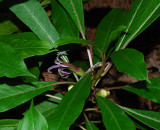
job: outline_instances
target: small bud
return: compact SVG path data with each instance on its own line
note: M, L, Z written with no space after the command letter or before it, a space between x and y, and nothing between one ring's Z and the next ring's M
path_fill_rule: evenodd
M70 91L74 86L75 85L71 85L68 87L68 91Z
M102 89L96 93L97 96L106 97L110 95L110 91L104 90L106 89Z

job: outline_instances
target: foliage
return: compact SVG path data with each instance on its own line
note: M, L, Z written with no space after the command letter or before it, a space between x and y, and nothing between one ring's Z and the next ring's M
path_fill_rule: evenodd
M160 0L134 0L128 13L120 9L113 9L103 18L98 27L94 44L85 39L85 25L83 7L83 1L81 0L30 0L15 0L11 2L6 0L0 0L0 3L15 14L15 19L16 17L26 25L27 32L9 18L0 21L0 105L0 111L2 115L13 108L18 111L22 105L25 109L20 113L25 117L19 120L19 116L15 119L0 119L0 129L11 130L17 129L22 130L26 129L41 130L64 130L77 127L91 129L98 129L94 122L90 120L87 114L88 104L93 104L100 108L91 108L96 112L101 110L102 118L99 123L103 122L105 128L109 130L116 129L124 129L124 130L140 128L141 126L137 124L137 120L143 123L147 126L156 129L160 129L160 114L157 112L134 109L121 106L107 99L112 87L107 90L98 87L98 82L108 71L113 64L116 66L119 72L125 73L141 81L133 84L129 84L122 88L126 91L129 91L158 103L160 103L159 97L160 93L160 78L148 79L146 65L143 54L135 49L126 48L129 43L141 33L153 22L160 16ZM48 71L57 68L61 77L66 79L62 81L38 81L40 74L40 67L47 63L44 57L53 55L56 56L55 65L51 66ZM66 52L72 52L80 44L86 46L89 59L90 67L82 61L77 59L78 67L68 61L70 56ZM63 96L58 93L53 93L55 89L50 89L59 85L67 86L71 84L67 93ZM52 17L48 17L45 8L52 7L51 13ZM27 110L26 101L32 100L29 110ZM43 100L35 100L41 96L43 96ZM93 46L93 51L87 47ZM75 46L70 46L74 44L78 44ZM94 54L92 59L91 54Z

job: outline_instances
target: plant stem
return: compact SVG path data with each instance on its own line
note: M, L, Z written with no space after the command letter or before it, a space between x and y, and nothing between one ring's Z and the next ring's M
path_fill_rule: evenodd
M78 76L74 73L73 74L74 76L77 81L79 81L79 80Z
M62 98L59 98L59 97L48 94L47 94L44 96L50 97L55 99L62 100Z
M85 111L98 111L98 109L96 108L86 108Z
M78 125L82 130L86 130L83 126L79 125Z
M89 47L88 45L87 47L87 51L89 59L90 67L93 67L93 61L90 48ZM81 32L82 38L86 40L85 36L83 32L84 31Z
M106 88L102 88L106 90L107 90L107 91L120 89L124 88L133 87L131 86L115 86L117 87L113 87L107 88L109 87ZM96 91L102 90L98 88L97 87Z

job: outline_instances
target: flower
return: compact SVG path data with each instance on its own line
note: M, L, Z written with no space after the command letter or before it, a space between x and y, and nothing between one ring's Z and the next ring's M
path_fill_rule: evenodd
M70 67L66 65L65 62L62 61L60 57L64 55L68 55L67 54L66 52L60 52L57 56L55 62L56 65L54 65L48 68L47 71L49 71L53 69L58 68L58 71L61 76L61 77L66 78L70 75L68 74L72 74L69 72L63 70Z
M61 57L61 56L65 56L68 54L65 52L60 52L57 56L55 62L56 65L54 65L48 68L48 72L49 71L53 69L58 68L58 71L61 76L61 77L66 78L70 75L68 74L72 74L69 72L63 70L68 69L76 74L80 76L83 76L85 72L84 73L83 69L72 64L67 62L64 62Z

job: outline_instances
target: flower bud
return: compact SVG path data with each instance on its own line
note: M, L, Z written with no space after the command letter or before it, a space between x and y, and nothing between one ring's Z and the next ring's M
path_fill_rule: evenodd
M74 86L75 85L71 85L68 87L68 91L70 91Z
M106 97L110 95L110 91L104 90L106 89L102 89L95 94L98 96L100 96L105 98Z

